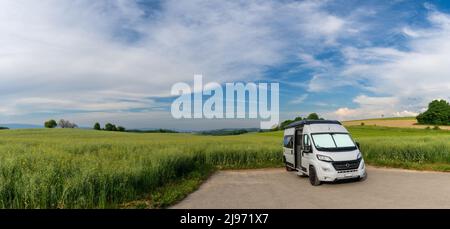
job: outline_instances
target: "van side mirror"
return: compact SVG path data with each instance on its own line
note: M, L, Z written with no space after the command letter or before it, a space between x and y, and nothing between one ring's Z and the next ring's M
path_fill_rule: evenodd
M356 145L359 150L360 148L360 143L359 142L355 142Z

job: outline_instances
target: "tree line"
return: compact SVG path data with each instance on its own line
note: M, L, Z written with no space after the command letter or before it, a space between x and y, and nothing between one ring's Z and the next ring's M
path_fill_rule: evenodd
M104 127L105 128L101 128L101 127L100 123L96 122L94 125L93 129L96 130L113 131L118 131L123 132L127 130L125 128L121 126L117 126L114 124L110 123L106 123Z
M78 128L78 125L67 120L62 119L57 122L53 119L49 120L44 123L45 128L57 128L55 127L64 128ZM98 123L98 122L94 124L93 129L97 130L114 131L119 131L123 132L127 130L125 128L121 126L117 126L111 123L109 123L105 124L104 128L101 128L100 123Z
M52 119L45 122L44 125L47 128L54 128L58 127L63 128L78 128L78 125L67 120L61 119L57 122L54 120Z

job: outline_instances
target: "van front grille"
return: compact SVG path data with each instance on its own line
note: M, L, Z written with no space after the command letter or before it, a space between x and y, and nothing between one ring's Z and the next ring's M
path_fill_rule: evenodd
M346 170L350 170L357 169L359 167L361 160L362 159L356 159L358 160L346 161L338 161L332 162L333 167L338 171Z

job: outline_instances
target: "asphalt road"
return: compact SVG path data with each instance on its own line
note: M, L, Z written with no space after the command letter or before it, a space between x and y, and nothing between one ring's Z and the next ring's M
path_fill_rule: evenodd
M283 169L240 170L236 171L218 171L195 192L173 207L190 209L201 208L240 208L244 209L265 208L368 208L450 208L450 173L411 171L407 170L378 168L368 167L368 177L365 181L325 184L315 187L310 185L308 178L299 177L293 172L287 172Z

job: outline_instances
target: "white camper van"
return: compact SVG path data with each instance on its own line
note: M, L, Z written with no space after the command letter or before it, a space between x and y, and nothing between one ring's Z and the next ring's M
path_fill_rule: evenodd
M346 128L339 121L319 120L302 120L291 124L287 126L284 132L283 151L283 157L287 171L297 171L300 176L309 176L310 183L315 186L320 184L324 181L335 181L343 179L357 179L362 180L367 176L363 158L359 149L359 144L354 142Z

